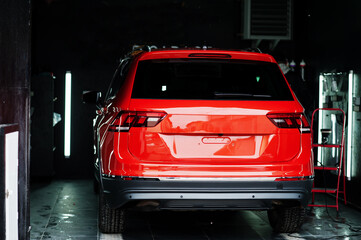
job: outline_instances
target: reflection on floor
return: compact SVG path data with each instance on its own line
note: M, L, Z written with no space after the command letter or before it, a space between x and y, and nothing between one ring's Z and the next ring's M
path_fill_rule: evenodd
M130 214L127 229L124 234L100 234L97 230L97 196L93 192L92 180L68 180L66 181L53 181L46 183L32 183L31 194L31 239L52 239L109 240L122 239L126 240L161 239L167 240L174 239L185 239L189 240L196 239L220 239L295 239L361 239L361 213L351 208L341 205L340 218L336 219L336 213L334 209L328 209L329 214L334 217L335 222L331 219L325 208L316 208L310 211L300 232L296 234L275 234L269 225L266 212L243 211L227 212L200 212L196 211L184 212L134 212ZM319 201L324 201L323 196ZM332 199L328 198L330 204Z

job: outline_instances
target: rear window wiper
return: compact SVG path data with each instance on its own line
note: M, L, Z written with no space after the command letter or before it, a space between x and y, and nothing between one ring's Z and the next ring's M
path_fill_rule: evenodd
M253 97L258 98L256 97L265 98L270 98L273 96L269 95L252 94L240 93L226 93L220 92L216 92L215 91L214 96L221 97Z

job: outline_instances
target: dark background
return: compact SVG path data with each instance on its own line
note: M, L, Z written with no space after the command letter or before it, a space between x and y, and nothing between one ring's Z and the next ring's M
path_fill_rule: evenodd
M252 41L243 39L242 35L243 17L243 0L211 1L189 0L159 0L155 1L139 0L32 0L32 75L36 75L43 72L53 72L55 76L54 94L58 99L53 108L64 117L64 80L66 71L71 71L73 75L72 98L72 131L71 156L68 160L63 157L63 121L55 126L54 139L56 148L54 164L55 176L61 178L87 178L92 176L92 119L95 115L95 107L82 104L81 95L83 90L100 90L104 93L120 58L131 49L132 44L142 44L192 46L208 45L219 48L236 49L251 47ZM357 0L340 1L334 0L322 1L294 0L293 40L281 41L273 51L269 51L269 42L263 41L259 48L264 52L284 56L298 64L303 58L306 63L306 76L309 92L317 103L318 72L337 70L342 71L354 70L359 72L361 64L360 56L361 20L359 13L361 9L361 1ZM355 177L354 184L359 184L359 177Z
M19 160L18 164L18 185L19 239L27 239L29 235L28 229L30 221L29 182L29 140L30 80L30 76L31 28L31 21L30 2L25 0L2 0L0 3L0 124L17 124L19 131L19 151L18 156ZM0 172L0 178L4 181L0 181L0 188L5 189L5 176L4 172ZM5 207L5 199L0 197L0 210L4 215ZM5 228L5 220L1 219L2 230Z

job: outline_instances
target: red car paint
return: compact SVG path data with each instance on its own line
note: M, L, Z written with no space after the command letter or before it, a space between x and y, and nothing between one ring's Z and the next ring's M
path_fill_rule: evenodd
M98 119L96 128L99 138L99 156L101 160L101 172L106 175L138 177L236 177L269 177L273 178L313 176L313 163L311 159L311 145L309 133L302 133L296 128L279 128L268 118L266 114L279 113L303 113L303 108L293 95L293 101L256 101L212 100L132 99L131 94L138 64L141 61L152 59L180 59L189 58L190 54L197 54L201 58L205 58L203 50L160 50L162 51L145 52L136 56L132 62L126 79L116 98L107 102L105 109ZM154 127L132 127L126 132L119 132L109 131L110 126L120 111L147 112L157 112L164 113L165 117ZM224 54L229 56L233 59L240 59L275 63L274 59L266 54L230 51L206 50L208 54Z
M130 208L165 210L236 210L240 209L257 210L267 210L270 223L276 232L295 232L301 227L312 187L314 171L311 149L310 127L303 113L304 109L297 100L276 62L270 55L250 52L200 49L162 50L132 53L120 63L104 100L99 100L100 92L90 91L83 94L85 102L98 104L97 116L94 122L95 162L95 175L100 187L98 220L100 232L115 233L123 232L126 220L126 210Z

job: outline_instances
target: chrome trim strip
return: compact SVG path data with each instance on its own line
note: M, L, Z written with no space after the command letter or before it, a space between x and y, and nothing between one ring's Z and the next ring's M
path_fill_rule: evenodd
M314 176L298 176L294 177L278 177L278 179L297 179L301 178L308 179L314 179Z
M274 181L277 179L298 179L302 178L307 179L312 179L315 177L313 176L303 176L281 177L236 177L238 178L232 177L228 177L230 178L224 177L172 177L141 177L123 176L119 176L103 174L103 177L114 178L131 178L135 180L150 179L152 179L162 181L199 181L197 182L205 181L209 181L207 182L214 181L226 182L233 181L243 182L252 181Z
M183 192L176 193L127 193L126 196L127 199L138 200L144 200L142 199L151 200L161 200L182 199L182 200L186 199L190 199L194 200L197 199L204 200L202 199L213 200L224 200L229 199L233 200L252 199L267 200L271 199L273 200L280 199L284 200L289 199L293 199L297 200L305 198L305 193L301 192L272 192L268 193L260 192L233 193L181 193Z
M273 181L277 178L273 177L243 177L235 178L217 177L211 178L193 177L159 177L161 178L157 178L161 181L210 181L235 181Z

